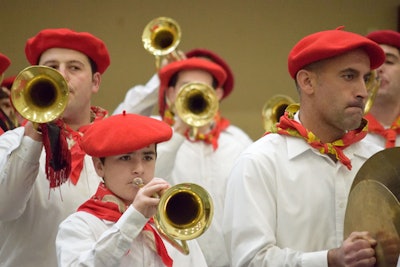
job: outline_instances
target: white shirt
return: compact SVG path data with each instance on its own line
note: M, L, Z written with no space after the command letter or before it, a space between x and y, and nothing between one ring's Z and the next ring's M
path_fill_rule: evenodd
M84 266L88 267L131 266L141 266L158 267L165 266L158 254L147 245L150 241L144 234L142 230L145 224L148 220L131 205L116 223L109 221L100 219L93 215L86 212L79 211L71 215L64 221L60 225L56 241L58 260L59 266ZM190 251L188 255L184 255L172 246L171 244L164 240L164 243L169 255L173 261L173 266L184 267L202 267L207 266L203 255L195 240L186 241Z
M366 137L363 139L370 141L368 142L374 143L378 145L383 149L385 149L386 142L387 142L385 138L382 136L378 134L374 133L368 133ZM400 146L400 136L398 133L396 136L395 147Z
M345 149L344 153L351 161L353 170L349 171L341 162L334 163L327 155L322 155L315 149L311 147L301 138L272 134L268 134L251 145L240 157L234 166L227 187L224 218L223 219L225 240L232 266L271 266L278 267L282 266L322 267L327 266L327 251L332 248L339 247L343 241L344 219L348 194L354 178L357 172L364 162L381 148L363 140Z
M191 142L185 139L182 135L174 133L172 139L157 145L157 151L156 176L161 177L169 181L172 185L184 182L188 182L195 183L203 187L210 193L214 203L214 217L209 229L201 236L196 239L203 251L205 257L209 266L216 267L224 267L229 266L229 261L224 244L222 232L222 216L224 208L225 188L228 177L235 160L244 149L253 142L248 135L236 126L231 125L225 131L220 134L219 141L219 148L214 152L212 146L203 142ZM113 113L115 114L120 113L124 110L130 113L137 113L149 116L154 107L158 102L158 94L159 80L157 75L154 75L146 85L138 85L128 90L124 100Z
M166 142L158 144L157 149L157 153L156 176L169 180L171 184L187 183L195 183L205 188L211 196L214 206L214 216L211 224L208 230L202 235L196 239L202 249L207 261L208 265L214 267L229 266L229 259L224 244L222 230L224 226L222 223L222 217L224 210L225 190L230 171L241 152L253 142L245 133L235 126L229 126L225 131L221 132L218 143L218 148L214 151L212 146L203 142L190 142L180 134L174 133L172 139Z
M24 126L7 132L0 136L0 266L8 266L12 267L19 266L27 267L32 266L57 266L55 240L59 223L72 213L76 211L77 207L89 198L96 192L100 179L94 170L92 161L89 156L85 156L83 168L78 183L74 185L68 181L58 188L50 189L44 172L45 160L45 154L42 143L34 141L28 137L24 137Z
M128 113L133 113L140 114L146 116L151 116L154 107L158 102L158 97L159 81L158 74L154 74L148 82L144 85L137 85L129 89L126 94L125 99L118 106L114 111L113 114L121 114L124 110Z

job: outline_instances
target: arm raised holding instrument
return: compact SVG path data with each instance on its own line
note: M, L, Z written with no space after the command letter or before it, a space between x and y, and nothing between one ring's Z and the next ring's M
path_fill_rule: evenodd
M140 266L206 266L205 260L196 241L189 241L190 255L183 254L170 245L157 230L152 218L157 212L157 208L169 184L161 178L154 178L154 172L157 154L156 145L167 140L173 135L170 126L158 120L140 115L123 113L119 115L114 115L102 121L92 125L86 132L81 142L82 147L86 153L92 156L94 168L103 181L99 185L96 193L79 207L77 212L71 215L60 224L56 241L59 266L117 266L121 265ZM117 136L119 141L115 142Z
M29 76L32 80L24 79L16 83L18 100L25 100L23 96L35 92L41 97L27 98L22 106L26 111L27 116L39 117L37 111L47 110L44 116L57 114L58 127L54 128L58 134L53 136L62 136L63 138L46 139L37 132L37 128L32 123L35 119L25 125L6 132L0 136L0 180L2 184L0 200L2 204L0 215L0 261L3 266L57 266L55 238L60 222L75 211L77 207L94 193L100 180L91 164L91 159L80 149L79 142L87 126L104 118L107 114L106 110L91 105L91 97L100 90L101 76L110 65L110 57L105 43L95 36L87 32L78 32L65 28L43 29L36 35L28 39L25 45L25 54L32 68L29 68ZM47 76L35 70L51 69L50 73L56 73L68 84L61 90L45 90L46 94L41 94L41 88L59 88L58 83L48 82ZM61 147L67 149L48 154L44 149L47 144L53 147ZM57 99L45 107L36 108L36 98L42 103L52 98ZM67 169L54 165L56 159L71 159L64 162ZM58 115L60 102L67 107ZM66 101L58 101L59 97Z

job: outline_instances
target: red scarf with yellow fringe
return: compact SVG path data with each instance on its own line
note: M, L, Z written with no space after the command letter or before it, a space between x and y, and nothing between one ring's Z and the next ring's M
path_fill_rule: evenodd
M344 154L343 150L349 146L359 141L365 137L367 133L367 121L363 119L359 128L347 132L342 138L331 143L324 143L319 140L312 132L307 130L303 125L294 119L294 114L298 111L299 107L298 105L290 105L286 110L283 116L280 117L280 121L276 125L271 132L278 133L278 134L292 136L302 138L312 147L317 149L322 154L331 154L335 156L337 160L344 164L350 171L352 167L350 159Z

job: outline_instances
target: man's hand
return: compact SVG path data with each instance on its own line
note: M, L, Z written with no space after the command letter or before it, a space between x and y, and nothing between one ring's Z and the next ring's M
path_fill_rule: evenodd
M375 252L374 248L378 242L372 238L368 232L353 232L343 243L341 247L334 249L328 250L328 267L373 267L376 262Z

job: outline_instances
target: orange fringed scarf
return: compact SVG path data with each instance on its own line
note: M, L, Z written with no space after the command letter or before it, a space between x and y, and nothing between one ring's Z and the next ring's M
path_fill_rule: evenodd
M77 211L84 211L94 215L99 218L110 221L117 222L127 208L123 201L113 194L103 183L100 184L94 196L79 207ZM149 231L154 237L155 247L159 256L160 256L163 262L167 267L171 267L173 265L173 261L170 257L160 236L150 224L151 220L143 227L143 231Z
M367 132L367 122L364 118L362 121L360 127L355 130L349 131L344 135L342 139L337 140L331 143L322 143L313 133L309 131L300 123L294 120L294 115L298 110L299 107L296 105L291 105L286 111L272 131L279 134L303 138L310 146L317 149L322 154L330 154L335 155L336 159L344 165L351 171L352 166L349 158L347 158L343 152L343 150L352 144L358 142L366 136Z
M400 134L400 116L396 118L396 119L389 128L385 129L376 119L372 114L368 113L365 117L368 121L368 132L377 134L383 137L386 141L385 148L390 148L395 146L396 140L397 135Z
M209 132L205 134L201 133L197 133L196 136L192 137L190 135L190 130L185 131L185 136L187 140L192 141L190 142L202 141L213 146L213 150L215 151L218 147L218 142L221 131L222 132L229 127L230 123L228 119L221 117L220 113L218 111L214 118L214 124L210 132ZM175 124L174 115L169 109L167 109L164 114L163 121L167 123L172 126Z

